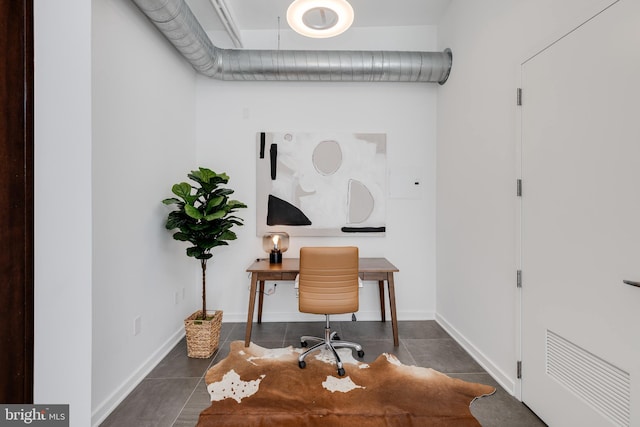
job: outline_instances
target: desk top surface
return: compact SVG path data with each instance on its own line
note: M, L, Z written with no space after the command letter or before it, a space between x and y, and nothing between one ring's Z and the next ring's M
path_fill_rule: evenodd
M268 259L257 259L245 270L252 273L269 272L299 272L299 258L283 258L282 264L270 264ZM397 272L400 270L385 258L359 258L359 272Z

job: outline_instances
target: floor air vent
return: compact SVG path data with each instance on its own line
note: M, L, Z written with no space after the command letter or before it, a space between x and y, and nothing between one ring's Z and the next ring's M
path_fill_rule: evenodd
M546 340L547 360L546 371L549 375L575 394L617 426L630 426L630 375L622 370L572 343L551 331L547 330Z

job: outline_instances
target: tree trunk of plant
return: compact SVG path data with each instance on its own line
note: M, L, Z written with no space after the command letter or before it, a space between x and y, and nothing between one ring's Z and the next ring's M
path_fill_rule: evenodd
M202 275L202 320L206 320L207 316L206 305L206 268L207 260L205 259L201 259Z

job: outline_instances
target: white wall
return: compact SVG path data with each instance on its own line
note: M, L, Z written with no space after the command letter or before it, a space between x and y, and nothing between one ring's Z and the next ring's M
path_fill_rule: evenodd
M92 420L95 426L183 336L183 319L192 312L198 295L190 285L198 272L164 228L164 221L169 210L160 200L171 196L170 188L195 161L195 72L130 1L116 0L93 1L92 51L93 55L92 87L93 147L92 166L93 212L92 219L93 241L92 273L93 295ZM140 333L134 336L134 320L140 316Z
M526 59L613 1L609 0L534 1L528 0L487 0L480 2L453 0L439 28L440 47L451 47L454 55L451 77L438 94L437 177L437 319L469 350L480 360L507 389L516 394L518 390L515 367L519 354L518 322L519 310L515 279L519 261L516 180L518 176L518 147L516 94L519 78L519 65Z
M209 280L208 307L223 309L225 321L246 321L249 278L245 270L255 258L267 256L261 249L261 238L256 236L255 176L256 160L256 133L262 131L316 131L387 132L388 167L392 178L406 171L415 172L421 180L421 188L416 199L388 198L386 237L291 238L291 248L284 256L296 257L300 246L308 244L357 244L362 256L385 256L401 270L396 277L397 314L400 319L434 319L435 307L435 138L437 84L394 83L244 82L217 81L198 76L197 115L198 164L230 175L230 187L236 190L235 197L250 206L241 212L246 226L236 229L240 238L229 246L215 249L213 261L207 271ZM290 30L282 35L282 47L289 49L321 48L332 49L339 45L341 49L435 50L436 34L434 27L391 28L386 31L352 30L348 39L303 42L302 38L291 37ZM305 318L298 313L293 285L284 283L277 287L276 296L265 298L264 321L299 320ZM359 319L380 320L377 286L365 286L361 300ZM276 48L274 32L243 32L246 45L253 47Z
M60 1L36 0L34 4L35 48L35 302L34 402L44 404L69 404L72 417L71 427L83 427L90 424L92 293L91 200L92 196L91 175L91 4L81 0Z
M197 298L188 289L183 302L181 281L194 275L192 267L183 261L179 248L167 244L161 225L166 211L160 200L167 196L175 174L182 171L195 159L194 112L194 72L167 44L128 1L90 2L69 0L64 2L35 1L36 107L36 174L35 403L70 403L72 427L96 424L166 352L182 334L182 320ZM133 337L133 318L141 315L142 332Z

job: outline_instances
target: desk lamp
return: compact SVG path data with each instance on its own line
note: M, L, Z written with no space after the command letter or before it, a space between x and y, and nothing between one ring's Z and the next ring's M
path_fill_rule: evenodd
M282 253L288 249L289 245L289 235L285 232L272 232L264 235L262 242L263 246L263 250L269 254L269 260L271 264L278 264L282 263Z

